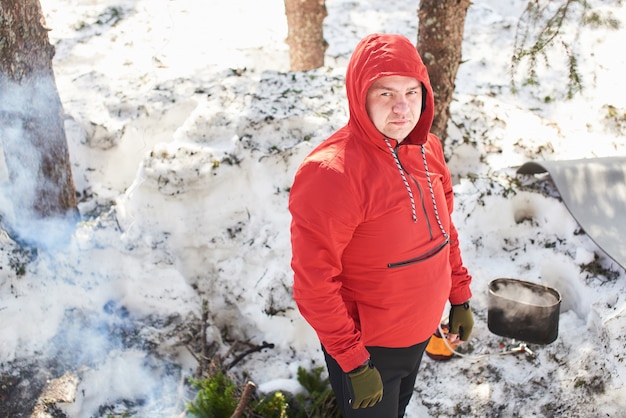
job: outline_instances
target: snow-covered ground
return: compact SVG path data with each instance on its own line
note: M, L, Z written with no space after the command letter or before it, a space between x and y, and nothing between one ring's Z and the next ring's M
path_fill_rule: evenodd
M16 396L37 398L46 379L55 379L68 371L79 378L75 401L57 404L57 413L71 417L180 415L189 399L182 383L198 366L191 352L198 340L203 303L208 311L207 338L224 357L236 340L275 346L248 355L230 371L253 379L261 391L298 390L297 367L310 368L324 364L318 341L291 301L288 193L296 166L313 147L348 120L343 84L346 63L356 42L370 32L393 32L417 39L416 5L396 0L328 0L324 34L329 44L325 68L303 73L289 73L283 0L41 0L56 53L54 64L58 89L67 115L66 127L82 219L70 243L45 252L22 249L5 234L0 245L0 378L0 411L19 416ZM526 1L475 0L469 10L446 150L456 182L456 218L465 262L472 273L476 324L472 340L464 347L468 356L441 363L425 357L407 417L511 416L626 417L626 273L583 233L547 179L519 178L514 168L527 161L626 155L626 98L623 87L626 9L616 0L591 0L595 12L622 22L620 28L582 26L571 20L564 29L565 39L574 40L584 91L565 101L564 53L558 45L549 54L550 67L539 66L539 84L511 94L510 72L516 26ZM501 276L554 286L563 295L557 341L547 345L528 345L535 354L497 354L520 343L492 334L487 327L487 283ZM617 110L617 117L607 117L609 108ZM523 71L517 74L518 85L523 85Z

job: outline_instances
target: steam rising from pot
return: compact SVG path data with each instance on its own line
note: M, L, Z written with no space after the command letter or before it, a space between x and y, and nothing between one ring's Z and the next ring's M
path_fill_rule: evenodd
M489 282L489 294L488 327L494 334L533 343L546 344L553 342L558 334L558 325L561 297L558 291L549 287L520 280L500 278Z

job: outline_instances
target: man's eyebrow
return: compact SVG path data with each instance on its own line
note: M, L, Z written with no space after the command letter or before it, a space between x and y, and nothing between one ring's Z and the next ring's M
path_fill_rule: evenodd
M375 86L372 86L373 89L383 90L392 91L398 91L397 89L384 85L379 85ZM421 85L420 84L416 84L415 86L410 87L405 90L408 91L420 89Z

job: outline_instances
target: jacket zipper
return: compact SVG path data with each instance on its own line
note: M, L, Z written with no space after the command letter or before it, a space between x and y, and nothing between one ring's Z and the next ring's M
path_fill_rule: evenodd
M389 268L394 268L401 267L421 262L433 257L437 254L449 243L449 239L445 238L443 242L434 248L414 258L398 262L390 263L386 266Z
M433 235L431 223L430 218L428 217L425 205L423 190L418 182L413 176L414 175L408 174L411 179L415 184L418 189L419 192L421 205L429 232L429 236L431 241L433 239Z
M424 261L438 254L449 242L449 236L443 227L440 219L436 201L426 158L424 145L421 145L421 152L425 171L430 193L432 200L435 218L443 235L444 241L432 249L414 258L407 260L388 264L388 268L395 268L417 263ZM417 222L414 198L410 187L405 175L405 171L397 154L397 148L393 148L387 138L384 139L392 155L408 192L411 203L413 222ZM431 222L426 210L423 191L418 181L409 173L407 173L418 189L420 196L420 201L429 232L430 240L433 241L433 234Z

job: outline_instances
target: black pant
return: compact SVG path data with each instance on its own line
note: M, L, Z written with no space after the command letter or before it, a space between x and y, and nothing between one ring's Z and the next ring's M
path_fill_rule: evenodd
M350 397L348 389L349 377L342 370L336 361L323 349L328 370L330 383L340 408L345 418L402 418L412 395L416 378L423 354L429 340L422 343L406 348L365 347L370 353L372 362L380 372L383 384L383 397L380 402L370 408L352 409L348 402Z

